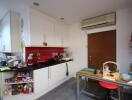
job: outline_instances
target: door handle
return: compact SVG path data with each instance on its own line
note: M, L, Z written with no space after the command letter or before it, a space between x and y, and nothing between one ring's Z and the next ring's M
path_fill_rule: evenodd
M89 59L90 62L92 57L93 56L89 56L88 60Z

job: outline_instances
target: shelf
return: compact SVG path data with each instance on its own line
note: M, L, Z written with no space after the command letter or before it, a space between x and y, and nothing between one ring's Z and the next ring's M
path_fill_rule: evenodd
M29 76L16 76L19 78L27 77ZM33 77L28 77L31 78Z
M5 95L4 98L9 98L9 100L13 97L20 97L29 96L33 96L35 94L32 92L30 93L24 94L22 93L14 95Z
M4 100L18 100L20 98L24 98L22 99L27 100L27 97L30 100L32 100L34 92L34 86L33 73L32 69L34 68L25 67L27 68L24 68L10 69L14 72L7 74L9 73L5 73L5 75L0 74L2 75L1 78L0 84L1 92L0 94L3 99Z
M12 83L3 83L6 85L18 84L24 84L29 83L33 83L33 81L28 81L30 82L24 82L14 83L16 82Z

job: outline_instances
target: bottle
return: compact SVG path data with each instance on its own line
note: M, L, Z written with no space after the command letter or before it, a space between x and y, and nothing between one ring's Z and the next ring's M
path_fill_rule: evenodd
M32 93L32 84L30 84L28 85L29 93Z
M24 94L28 94L29 92L29 90L27 84L25 84L23 88L23 92Z
M3 89L3 93L5 96L8 95L8 89L6 87Z

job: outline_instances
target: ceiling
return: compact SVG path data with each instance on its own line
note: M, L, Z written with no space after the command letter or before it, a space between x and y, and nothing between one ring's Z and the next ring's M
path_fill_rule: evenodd
M84 19L96 16L107 13L115 11L119 9L121 9L126 8L131 6L132 8L132 0L31 0L31 2L35 1L39 3L41 5L37 7L34 7L49 15L58 19L62 17L63 17L65 22L70 24L75 23L83 19Z
M12 3L13 4L25 2L28 6L31 6L36 9L39 10L44 13L57 19L64 18L64 22L67 22L65 23L70 24L78 22L83 19L84 19L96 16L107 13L115 11L120 9L132 7L132 0L4 0L9 5L11 1ZM35 6L34 7L33 2L37 2L41 5L37 6ZM0 14L2 12L3 10L0 10ZM0 9L2 8L0 4ZM1 3L1 0L0 1Z

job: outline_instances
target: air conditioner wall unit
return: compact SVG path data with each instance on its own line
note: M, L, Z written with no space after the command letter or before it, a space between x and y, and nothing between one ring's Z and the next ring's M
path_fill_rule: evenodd
M107 14L99 16L96 17L83 20L82 20L81 24L81 28L84 29L92 29L102 27L113 25L117 24L116 23L116 13L110 13L108 14Z

